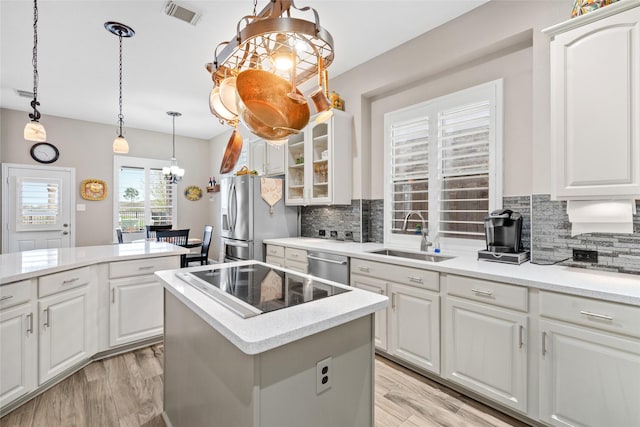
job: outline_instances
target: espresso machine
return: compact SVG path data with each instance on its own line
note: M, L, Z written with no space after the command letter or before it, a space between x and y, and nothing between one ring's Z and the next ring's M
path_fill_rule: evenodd
M516 264L520 264L529 259L529 252L524 250L522 246L522 227L523 219L521 214L508 209L501 209L491 212L484 220L484 226L486 242L486 249L478 251L478 259Z

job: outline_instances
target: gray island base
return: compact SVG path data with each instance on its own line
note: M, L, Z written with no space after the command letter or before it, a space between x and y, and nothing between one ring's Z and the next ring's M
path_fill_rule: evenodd
M374 395L373 390L374 332L373 313L263 352L251 355L243 352L171 293L165 290L165 338L164 417L168 426L177 427L219 426L224 427L239 426L284 427L288 426L325 427L373 426ZM323 376L327 376L330 387L318 393ZM322 375L322 365L318 368L318 362L324 362L328 367L326 375Z

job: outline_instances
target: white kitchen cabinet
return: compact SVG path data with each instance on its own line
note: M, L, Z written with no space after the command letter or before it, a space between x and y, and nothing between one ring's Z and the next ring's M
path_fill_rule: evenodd
M285 160L286 146L278 146L267 143L261 139L250 142L250 169L257 170L259 175L271 176L278 175L283 175L285 172Z
M541 335L540 374L540 419L553 426L640 426L640 308L626 305L548 292L540 292L540 306L541 318L539 327Z
M156 271L179 268L179 260L177 256L113 262L109 264L110 290L109 319L109 345L113 347L157 336L162 336L164 321L163 305L163 286L152 273Z
M390 320L389 324L390 330L390 340L389 353L428 371L438 374L440 373L440 322L439 295L429 291L415 287L394 283L389 283L389 290L391 297Z
M34 389L36 385L36 360L37 348L36 325L37 319L34 318L37 308L31 296L36 284L32 281L28 280L0 286L0 408Z
M266 245L265 258L265 263L279 267L285 267L285 262L284 258L285 254L285 248L282 246L268 244Z
M89 359L96 352L96 341L97 331L95 295L92 288L96 284L94 283L61 292L40 299L38 303L39 321L39 376L38 384L42 384L48 380L79 363Z
M289 137L285 156L286 170L285 201L287 205L331 205L338 204L347 205L351 203L352 183L352 115L335 109L333 116L327 122L316 124L313 117L301 133Z
M640 6L640 2L631 0L617 3L545 30L551 38L551 140L552 198L557 199L590 199L620 197L640 198Z
M284 249L284 267L304 274L308 273L308 268L307 251L302 249L286 247Z
M381 280L355 274L351 276L351 286L361 289L387 296L387 283ZM387 310L380 310L375 313L375 327L374 340L376 348L381 350L388 351L387 340Z

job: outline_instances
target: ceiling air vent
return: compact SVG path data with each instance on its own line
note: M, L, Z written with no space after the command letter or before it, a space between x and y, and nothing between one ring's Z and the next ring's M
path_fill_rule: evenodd
M23 90L15 89L15 92L21 97L29 98L33 98L34 96L33 92Z
M171 16L188 23L192 25L196 25L201 16L200 14L196 12L179 5L172 1L168 1L165 6L164 11L166 15Z

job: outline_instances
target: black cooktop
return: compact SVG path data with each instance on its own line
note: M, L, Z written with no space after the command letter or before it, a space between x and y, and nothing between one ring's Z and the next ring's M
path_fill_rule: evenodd
M175 273L180 278L243 317L251 317L256 315L289 307L343 293L350 290L335 286L326 281L309 276L287 272L264 264L257 263L248 265L236 266L230 266L226 264L220 264L208 270Z

